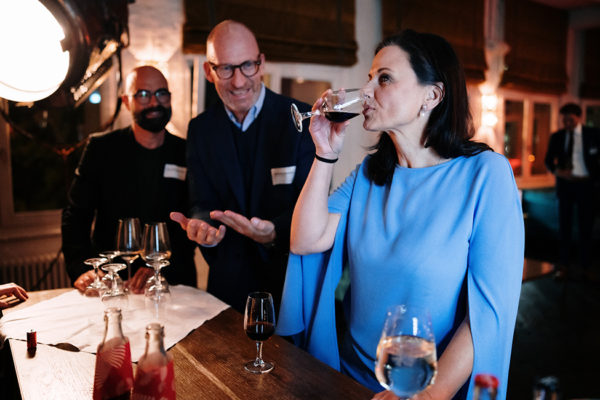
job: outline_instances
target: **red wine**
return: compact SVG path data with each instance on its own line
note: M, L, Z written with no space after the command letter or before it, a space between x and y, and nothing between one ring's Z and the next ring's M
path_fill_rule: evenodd
M324 114L327 119L333 122L343 122L359 115L359 113L347 112L343 112L328 111L324 112Z
M260 322L248 323L246 327L246 333L249 338L256 341L263 341L268 339L274 332L274 327L272 322L264 322Z

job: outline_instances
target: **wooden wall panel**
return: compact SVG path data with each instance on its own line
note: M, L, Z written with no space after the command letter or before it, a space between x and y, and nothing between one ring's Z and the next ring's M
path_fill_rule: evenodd
M465 70L466 78L471 82L482 82L485 78L486 65L484 46L484 0L382 0L383 35L386 37L403 29L412 29L419 32L425 32L437 34L445 38L454 48Z
M184 6L186 19L183 30L183 52L188 53L205 53L205 42L209 32L219 22L226 19L233 19L244 23L255 33L261 49L269 61L300 62L347 66L355 64L357 60L354 22L355 18L355 9L354 0L340 0L332 1L306 0L298 1L274 0L184 0Z

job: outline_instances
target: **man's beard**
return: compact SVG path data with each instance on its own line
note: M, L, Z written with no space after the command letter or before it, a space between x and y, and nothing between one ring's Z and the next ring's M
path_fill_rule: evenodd
M160 105L145 109L141 111L134 114L134 119L137 125L146 130L154 133L158 133L162 131L165 127L169 121L172 115L171 107L167 108ZM153 118L149 118L146 116L150 113L156 111L161 113L160 116Z

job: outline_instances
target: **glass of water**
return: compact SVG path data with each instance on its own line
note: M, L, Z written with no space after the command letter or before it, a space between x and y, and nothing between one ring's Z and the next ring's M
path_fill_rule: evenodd
M429 312L423 308L406 305L397 305L388 310L377 350L377 358L375 370L378 381L387 389L392 391L402 399L408 399L424 390L434 382L437 371L437 365L436 346Z

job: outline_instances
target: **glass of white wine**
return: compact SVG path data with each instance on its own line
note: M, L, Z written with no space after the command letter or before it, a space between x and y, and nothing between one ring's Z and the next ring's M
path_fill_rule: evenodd
M437 371L436 345L429 312L421 307L417 306L399 305L388 309L385 322L377 349L377 358L375 370L378 381L387 389L392 391L401 399L408 399L424 390L434 382Z
M118 226L116 244L118 255L127 263L127 280L131 281L131 264L139 257L141 250L141 226L138 218L126 218L124 219L119 219Z
M291 104L291 110L292 118L298 131L302 132L303 128L302 121L315 115L322 115L332 122L343 122L357 116L361 113L364 102L367 98L361 89L342 89L333 91L329 90L325 94L323 102L318 110L301 113L295 104Z

